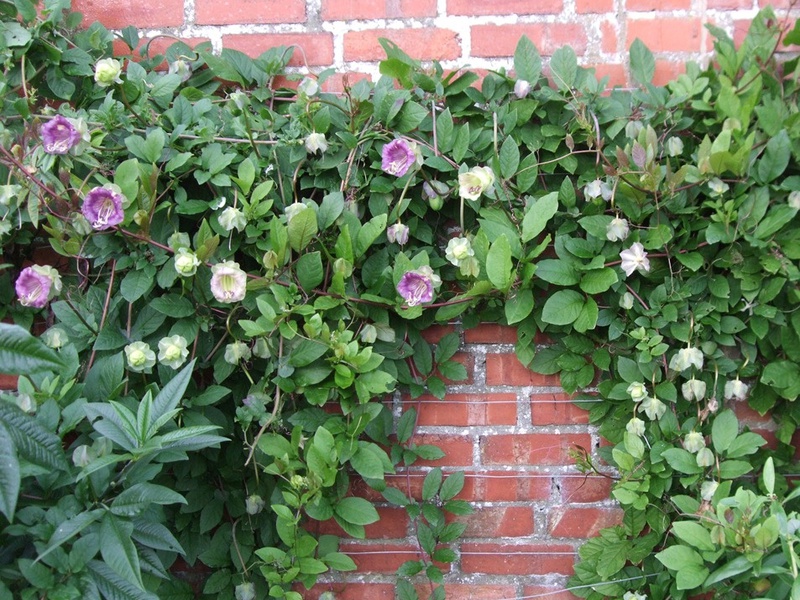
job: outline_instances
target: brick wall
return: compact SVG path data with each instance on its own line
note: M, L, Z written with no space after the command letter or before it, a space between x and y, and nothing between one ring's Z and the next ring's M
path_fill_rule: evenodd
M663 83L673 77L687 60L706 60L710 55L712 40L703 24L714 23L736 39L743 37L750 19L767 0L264 0L162 0L156 3L131 0L73 0L74 9L84 12L88 21L98 19L113 29L133 25L144 29L147 36L165 33L193 40L210 40L217 50L224 46L256 55L271 46L297 44L303 49L306 65L316 72L332 66L340 76L333 79L333 87L340 86L343 73L377 75L377 61L384 57L376 38L389 37L416 59L442 61L445 67L487 69L511 66L509 58L521 34L531 38L545 57L564 44L572 46L585 66L596 66L598 74L610 76L610 85L627 83L627 49L638 36L657 54L656 80ZM772 3L781 14L789 7L791 0L776 0ZM304 60L298 53L293 64L303 65Z

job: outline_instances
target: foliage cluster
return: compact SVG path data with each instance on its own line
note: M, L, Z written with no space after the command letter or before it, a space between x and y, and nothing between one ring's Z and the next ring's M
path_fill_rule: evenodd
M715 27L717 63L706 70L694 65L667 87L653 86L654 57L639 41L631 47L631 68L639 87L609 92L567 47L550 58L548 84L536 46L523 37L514 56L514 74L446 72L437 64L425 68L387 40L379 82L361 81L337 95L319 91L329 71L302 78L297 91L276 88L293 50L275 47L254 60L239 52L176 44L152 57L132 27L119 33L131 55L111 59L112 34L97 23L81 31L67 0L1 2L0 159L1 318L42 330L39 342L14 325L0 328L2 369L21 374L18 391L0 401L0 598L191 598L194 593L169 570L177 558L212 569L201 594L218 598L299 598L321 573L355 567L334 536L312 537L306 522L331 519L356 538L379 517L371 503L347 493L354 477L410 513L422 553L399 570L399 597L417 598L412 582L422 573L438 585L464 524L446 522L445 513L466 514L470 506L456 499L464 477L430 470L419 502L385 483L384 476L417 460L441 457L439 448L414 444L415 412L397 418L379 401L402 385L413 394L445 395L445 381L464 378L454 333L430 347L420 333L434 323L497 321L517 326L519 360L541 373L559 373L565 390L581 393L601 374L590 416L611 443L600 455L620 476L612 493L625 509L624 523L583 546L575 577L585 597L678 598L713 587L726 596L749 586L762 598L798 598L795 496L780 473L792 458L791 438L799 421L800 328L798 282L800 186L796 61L776 63L780 30L770 10L759 15L740 49ZM741 429L727 403L746 400L757 410L776 414L778 449L767 461L761 436ZM555 340L547 349L533 344L538 330ZM599 469L589 454L577 455L581 468Z

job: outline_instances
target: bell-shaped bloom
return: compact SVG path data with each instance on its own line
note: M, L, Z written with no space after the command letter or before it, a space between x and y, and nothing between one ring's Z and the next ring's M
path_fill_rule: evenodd
M82 205L82 213L94 230L104 230L117 225L121 223L124 219L123 198L120 194L108 187L96 187L87 194Z
M381 154L382 156L381 168L385 173L398 177L403 177L415 163L417 158L413 146L403 139L396 139L383 146Z
M127 345L124 349L128 370L135 372L143 372L147 371L155 365L156 359L155 353L146 342L137 341Z
M309 154L315 154L318 152L324 154L328 147L328 143L324 134L315 132L308 135L305 140L305 145L306 149Z
M42 308L61 291L62 285L59 273L54 268L47 266L33 265L22 270L15 283L15 292L21 305L33 308Z
M702 434L695 431L691 431L684 436L683 443L684 449L691 453L697 453L706 446L704 438Z
M402 246L408 242L409 238L409 227L406 225L401 223L397 223L387 228L387 238L390 243L396 243Z
M311 77L304 77L299 84L297 89L299 94L306 96L312 96L316 94L319 90L319 86L317 80Z
M251 350L248 345L242 342L235 342L226 345L224 356L225 362L235 365L242 361L246 361L250 359L252 355Z
M459 237L455 238L451 238L448 242L445 253L445 256L450 263L459 267L472 256L474 256L474 251L468 238L464 237Z
M588 199L594 199L599 198L602 194L602 182L600 179L596 179L591 182L585 186L584 191L584 196Z
M697 452L696 459L697 465L701 467L712 467L715 463L715 458L713 453L709 447L705 447Z
M218 217L220 225L227 231L231 232L234 228L239 232L243 231L247 224L247 219L243 212L239 208L233 207L226 207Z
M729 184L716 177L707 182L713 196L721 196L727 192L730 188Z
M69 338L65 330L59 327L52 327L43 333L41 337L42 341L49 347L56 350L64 347L69 342Z
M738 379L726 381L724 388L724 398L727 400L745 400L747 397L748 389L748 385Z
M175 254L173 263L176 271L181 277L192 277L196 272L198 267L201 263L196 254L186 247L180 247Z
M416 306L423 303L430 302L433 298L434 287L431 278L417 270L405 272L397 286L397 291L409 307Z
M254 600L256 596L256 592L254 583L248 582L244 582L235 586L235 600Z
M705 501L711 501L716 491L719 486L719 482L711 480L705 480L701 485L701 498Z
M683 383L681 388L682 394L685 400L690 401L700 401L705 397L707 386L704 381L692 378Z
M158 359L160 363L170 367L173 369L177 369L184 364L189 354L187 341L182 335L172 335L174 336L165 337L160 340L158 344L159 350Z
M683 151L684 147L683 141L679 137L673 136L668 139L666 144L667 150L667 154L671 157L675 157L681 155Z
M627 276L632 275L634 271L650 272L650 263L646 253L642 244L638 242L634 242L629 249L624 250L620 253L621 267Z
M520 79L515 82L514 88L514 92L515 96L519 99L525 98L529 94L531 90L531 83L525 80Z
M261 496L256 494L252 494L246 498L246 512L250 515L255 515L261 512L265 506L265 502Z
M178 59L169 64L168 74L178 75L183 83L191 77L192 73L191 63L183 59Z
M639 409L645 412L645 413L649 419L654 420L660 419L666 411L666 405L658 399L653 397L647 397L639 404Z
M121 61L111 58L106 58L98 61L95 66L95 71L94 78L99 87L107 87L113 84L121 84L122 81L120 77L122 69Z
M211 270L212 274L210 285L212 293L217 301L225 303L231 303L240 301L245 297L247 278L245 272L239 267L238 263L231 261L226 261L212 266Z
M631 434L640 437L644 435L645 431L645 422L637 417L632 417L626 425L626 431Z
M629 234L629 225L627 220L618 217L614 217L608 225L606 231L607 239L612 242L621 241L625 240Z
M44 151L49 154L60 155L66 154L74 147L80 143L82 138L81 134L72 122L68 119L60 115L58 115L43 125L41 129L41 134Z
M691 347L689 348L682 348L672 357L669 364L669 368L679 372L683 371L692 366L696 367L698 370L702 369L704 362L703 352L698 348Z
M461 173L458 178L459 186L459 194L461 198L469 200L476 200L488 189L494 184L495 176L491 168L476 166L465 173Z
M627 391L631 397L634 402L639 402L647 397L647 391L645 385L641 382L633 382L628 386Z

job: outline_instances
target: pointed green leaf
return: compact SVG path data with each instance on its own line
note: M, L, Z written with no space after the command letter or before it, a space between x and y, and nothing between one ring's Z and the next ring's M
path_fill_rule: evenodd
M540 55L534 43L526 36L522 36L519 41L516 48L513 61L515 73L517 78L528 82L533 86L538 80L541 73L542 64Z
M651 82L655 73L655 59L652 53L640 39L636 38L630 47L630 63L631 73L634 79L639 83L643 85L647 84Z
M318 231L317 219L316 212L311 208L306 206L294 215L288 224L288 238L289 244L294 251L299 252L309 245L316 235Z
M108 512L104 517L101 526L102 543L100 549L104 562L118 575L126 581L140 589L144 589L140 568L138 553L131 539L133 525L126 520L121 519Z
M153 427L165 414L176 409L185 392L190 381L192 372L196 359L193 359L184 367L166 384L153 401L153 405L150 414L148 430L148 438L153 436L156 432Z
M550 220L556 213L558 209L558 192L552 192L533 201L527 210L523 219L522 228L522 241L527 242L533 239L543 231Z
M21 481L20 468L15 449L10 434L0 420L0 512L5 516L9 523L13 522L14 515L18 499Z
M502 291L507 291L512 282L512 270L511 249L508 239L503 232L492 244L487 255L486 262L486 267L487 275L490 281L495 288Z
M548 298L543 308L542 319L545 323L549 323L555 325L568 325L574 322L582 313L585 302L584 296L575 290L559 290Z
M11 374L30 374L45 371L57 372L63 368L62 362L57 354L38 339L19 326L0 322L0 373Z

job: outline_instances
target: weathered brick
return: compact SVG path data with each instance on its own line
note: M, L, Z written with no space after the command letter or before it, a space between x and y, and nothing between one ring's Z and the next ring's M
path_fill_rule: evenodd
M355 561L358 572L389 573L393 574L404 562L421 558L416 546L410 543L377 543L349 541L343 541L340 545L340 551L349 555Z
M297 45L289 64L293 66L304 66L306 60L309 66L325 66L333 63L333 36L328 33L270 33L268 34L241 34L223 35L222 42L224 47L241 51L253 57L259 56L271 47Z
M132 2L128 0L73 0L72 7L74 11L83 13L84 17L83 23L87 25L98 20L110 29L119 29L132 25L138 27L158 27L181 26L184 21L184 0L162 0L158 3L142 2Z
M464 15L468 16L485 15L514 15L537 14L559 14L563 8L563 3L559 0L493 0L489 2L476 2L472 0L447 0L446 10L448 15Z
M411 441L417 445L426 444L431 444L439 447L444 451L445 455L443 458L431 461L423 460L419 460L413 464L416 466L471 466L473 463L472 453L473 449L473 441L471 437L465 436L443 435L425 434L423 435L415 435Z
M581 538L595 537L601 529L620 524L622 519L623 511L619 508L581 507L560 506L551 508L548 519L549 523L549 532L554 537Z
M504 353L500 354L486 354L486 384L491 385L530 386L545 386L560 387L560 380L558 375L542 375L534 372L523 365L514 353Z
M585 53L587 45L587 38L586 33L582 25L571 23L532 23L513 25L476 25L471 28L472 46L472 55L478 57L500 57L513 56L516 45L522 35L527 35L536 46L542 55L551 56L556 49L569 44L579 56Z
M483 471L466 474L464 492L468 491L468 487L471 483L472 495L464 498L471 500L491 502L504 502L539 500L544 500L550 497L552 479L548 474L521 471L481 470Z
M558 481L562 501L566 504L596 502L605 500L610 497L613 481L610 477L605 477L597 475L572 475L560 477Z
M627 22L627 47L637 38L643 41L652 52L696 52L702 50L702 23L700 19L695 17L674 18L670 17L661 17L657 19L632 19Z
M562 588L534 585L528 585L523 588L523 598L546 598L546 600L578 600L578 596L576 596L570 592Z
M495 324L481 324L473 328L465 330L464 337L466 343L512 344L517 342L517 327L506 326Z
M691 8L691 0L627 0L626 9L630 11L657 11L680 10L687 10Z
M366 539L382 539L403 538L407 536L409 519L405 509L388 507L376 507L380 518L379 521L365 526ZM305 525L308 531L316 535L330 534L345 538L349 536L333 519L325 521L310 521Z
M614 53L618 51L618 41L617 28L612 23L606 22L600 23L601 39L601 51L607 53Z
M436 17L437 7L436 0L401 0L397 2L389 0L323 0L321 7L321 16L323 20L387 19L402 18Z
M512 585L495 585L473 584L448 583L444 585L447 600L448 599L457 600L494 600L512 598L516 597L516 588ZM428 598L430 595L430 584L420 584L415 587L420 598Z
M571 396L565 393L543 393L532 395L530 399L531 407L532 425L588 424L588 411L573 404Z
M295 23L304 22L306 18L306 6L304 0L196 0L196 22L201 25L248 24L273 23Z
M419 28L421 29L378 30L355 31L344 33L344 58L348 61L373 61L385 59L385 53L378 42L378 38L387 38L399 45L402 49L413 54L416 59L425 60L447 60L459 58L461 54L461 46L456 32L452 30L433 28Z
M573 574L574 548L565 544L515 544L489 543L463 543L461 547L461 570L465 573L482 573L502 575Z
M608 76L608 81L606 85L607 89L612 89L617 86L625 87L628 83L627 77L624 66L620 64L607 64L588 65L595 69L595 73L598 80L602 79L604 77Z
M456 328L452 325L434 325L421 332L422 337L429 343L434 344L438 343L444 336L456 331Z
M319 600L321 595L328 592L332 593L337 600L394 600L395 596L395 586L392 584L370 583L349 583L331 583L317 584L308 591L301 587L295 590L302 594L304 600Z
M613 13L614 9L614 0L576 0L576 10L579 14L590 13L596 14Z
M466 524L466 529L463 537L472 538L495 538L526 537L534 534L534 521L533 510L531 506L501 506L477 506L472 514L457 517L452 520Z
M591 440L589 434L500 434L481 437L481 453L483 463L489 465L525 464L530 465L568 465L574 462L568 453L575 447L581 447L590 452L591 446Z
M426 395L414 400L404 401L404 408L415 407L418 411L417 426L468 426L491 425L516 425L517 408L516 403L516 394L507 393L493 394L486 394L449 394L442 400Z

